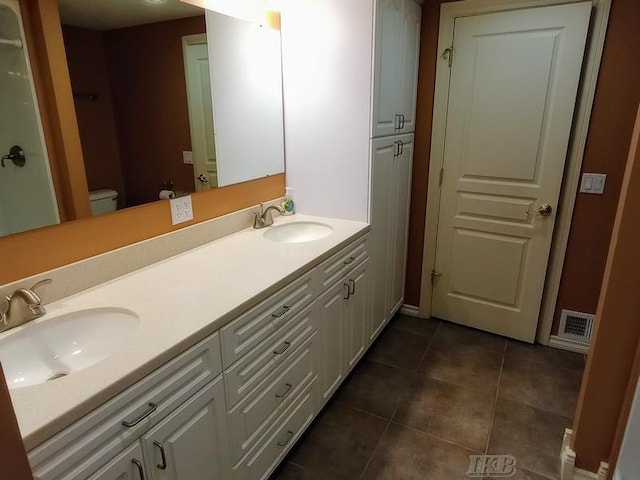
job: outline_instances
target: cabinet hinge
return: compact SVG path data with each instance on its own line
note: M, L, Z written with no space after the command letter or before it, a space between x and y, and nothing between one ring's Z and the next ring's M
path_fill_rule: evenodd
M444 173L444 169L442 167L439 174L439 186L442 186L443 182Z
M437 271L435 269L431 271L431 279L432 285L442 274L442 273Z
M448 60L448 65L450 69L452 66L454 51L453 47L448 47L450 48L445 49L442 55L442 58Z

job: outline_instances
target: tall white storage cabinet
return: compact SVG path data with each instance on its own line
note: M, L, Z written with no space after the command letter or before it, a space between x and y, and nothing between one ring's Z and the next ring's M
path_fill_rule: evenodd
M370 218L372 227L374 303L370 334L373 339L404 302L404 291L412 164L413 156L418 67L421 14L421 7L412 0L377 0L375 22L374 78L371 135L371 164L372 168Z
M421 7L412 0L377 0L375 17L376 16L372 133L373 138L401 133L410 133L415 131L416 96L418 72L419 44L421 19Z

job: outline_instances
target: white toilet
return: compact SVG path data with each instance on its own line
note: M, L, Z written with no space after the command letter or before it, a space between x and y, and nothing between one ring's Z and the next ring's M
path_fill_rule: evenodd
M118 210L117 209L117 201L118 195L117 191L110 189L102 189L89 192L92 215L97 215Z

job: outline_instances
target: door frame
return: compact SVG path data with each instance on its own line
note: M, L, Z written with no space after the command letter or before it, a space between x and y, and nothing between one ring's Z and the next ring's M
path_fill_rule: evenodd
M538 323L536 342L549 346L553 321L580 176L609 18L611 0L591 0L594 8L585 53L584 61L561 190ZM442 55L445 50L453 45L455 19L459 17L563 4L579 3L585 0L462 0L441 5L438 45L438 58L434 96L432 130L424 240L419 313L420 317L427 318L431 317L432 295L431 272L435 267L438 224L441 190L439 183L440 171L443 167L445 138L451 70Z

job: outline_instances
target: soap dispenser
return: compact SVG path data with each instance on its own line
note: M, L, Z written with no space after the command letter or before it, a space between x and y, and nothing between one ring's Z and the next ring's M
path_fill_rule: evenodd
M282 205L281 205L284 210L284 215L293 215L295 212L295 204L292 197L291 192L292 189L289 187L285 187L285 194L282 201Z

